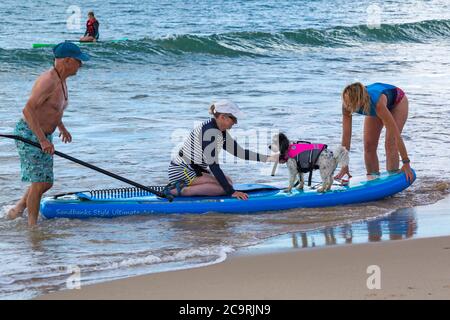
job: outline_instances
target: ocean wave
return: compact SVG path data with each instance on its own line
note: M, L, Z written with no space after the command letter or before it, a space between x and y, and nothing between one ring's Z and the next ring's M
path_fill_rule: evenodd
M403 42L420 43L430 42L435 39L447 39L450 35L450 20L430 20L421 22L386 25L382 25L378 28L372 28L366 25L352 26L341 26L325 29L303 29L292 31L286 31L274 33L262 32L236 32L207 35L173 35L155 39L147 38L122 42L112 43L106 47L130 53L164 55L202 54L232 57L246 56L253 57L276 55L285 52L302 50L306 47L335 47L363 45L370 42L389 43ZM94 54L97 48L93 48Z
M274 33L253 31L245 32L235 32L207 35L196 35L190 34L174 35L158 38L150 38L146 37L138 40L131 40L115 42L104 41L95 45L86 46L85 49L95 58L108 61L121 62L137 60L146 60L148 56L173 56L190 54L235 57L247 56L254 57L277 55L289 52L302 50L306 47L335 47L358 46L370 43L395 43L399 42L416 43L426 43L437 39L446 40L450 35L450 20L428 20L419 22L396 24L382 24L377 28L373 28L366 25L350 26L340 26L324 29L316 29L312 28L278 32ZM0 62L30 64L48 62L52 57L50 48L40 49L0 49Z

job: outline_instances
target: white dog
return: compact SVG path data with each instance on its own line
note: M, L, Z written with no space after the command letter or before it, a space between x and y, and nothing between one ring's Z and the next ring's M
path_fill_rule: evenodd
M280 153L280 163L286 162L289 170L290 177L289 182L289 186L286 191L290 193L299 175L299 185L296 189L303 190L304 186L304 173L310 172L315 169L319 169L322 181L322 186L316 191L323 192L329 191L333 183L333 174L338 164L342 167L349 165L349 154L345 147L340 146L334 151L328 150L326 145L320 144L314 144L298 142L292 142L282 133L274 135L272 143L269 147L272 151Z

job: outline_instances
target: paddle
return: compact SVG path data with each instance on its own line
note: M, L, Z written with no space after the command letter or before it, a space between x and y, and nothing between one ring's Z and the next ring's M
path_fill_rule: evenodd
M163 193L135 182L123 177L90 164L70 156L55 150L54 154L68 160L89 168L96 171L104 174L111 177L151 193L163 198L167 198L171 202L173 199L172 195L169 197ZM2 137L21 141L37 148L41 149L40 144L34 142L19 136L14 135L10 135L0 134L0 137Z

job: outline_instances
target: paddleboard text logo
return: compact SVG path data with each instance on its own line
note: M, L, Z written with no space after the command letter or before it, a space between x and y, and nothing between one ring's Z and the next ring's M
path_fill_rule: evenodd
M77 289L81 289L81 271L80 267L76 266L68 266L67 269L67 274L71 274L67 280L66 281L66 288L70 290Z
M369 267L368 265L366 272L370 275L366 282L367 288L370 290L375 290L373 289L380 290L381 288L381 270L379 266L375 265L370 265Z
M67 19L66 24L67 29L70 30L77 30L77 31L81 29L81 8L75 5L72 5L67 8L66 13L70 15Z
M377 4L373 4L368 7L366 11L367 13L367 27L370 29L380 29L381 27L381 13L382 11L381 7Z

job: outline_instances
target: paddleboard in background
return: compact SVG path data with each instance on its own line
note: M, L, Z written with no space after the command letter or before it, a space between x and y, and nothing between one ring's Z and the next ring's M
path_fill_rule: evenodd
M348 185L334 185L331 191L319 194L316 190L307 188L303 191L294 190L290 193L286 193L282 189L268 185L252 184L236 185L235 189L249 193L249 197L246 201L227 196L213 197L176 197L171 203L166 199L160 198L140 190L129 188L109 190L101 190L75 193L60 197L47 197L41 201L41 213L46 218L110 218L124 216L156 214L201 214L211 212L233 214L256 213L261 212L286 210L298 208L309 208L326 207L361 203L379 200L402 191L410 186L403 172L394 174L382 173L380 177L372 180L367 180L365 176L352 178Z
M78 45L87 45L115 43L126 41L129 40L126 38L119 38L121 39L105 40L93 42L81 42L78 40L64 40L67 42L72 42L77 44ZM53 47L57 45L57 43L36 43L31 45L34 48L40 48Z

